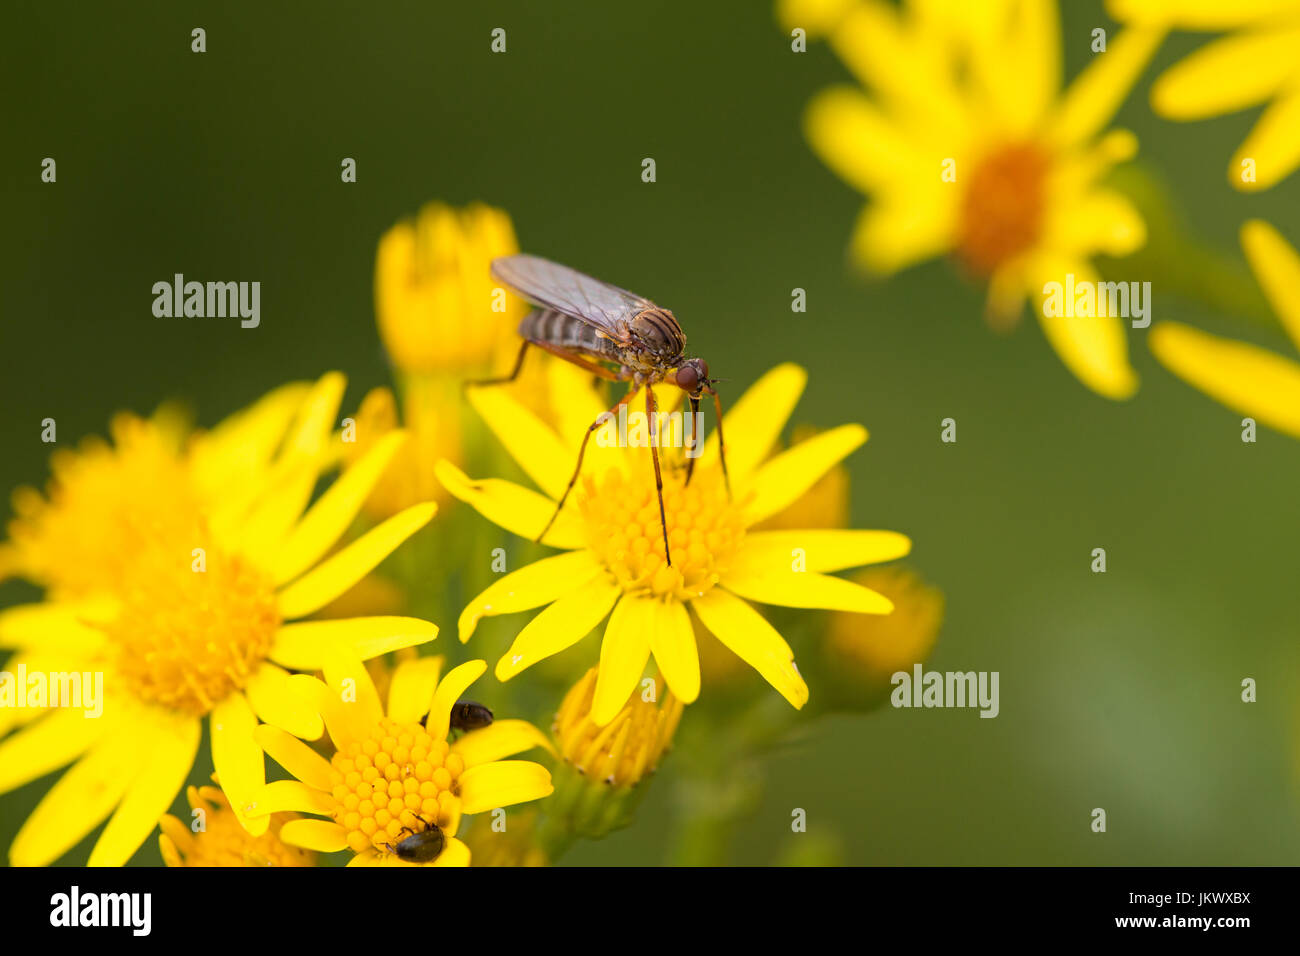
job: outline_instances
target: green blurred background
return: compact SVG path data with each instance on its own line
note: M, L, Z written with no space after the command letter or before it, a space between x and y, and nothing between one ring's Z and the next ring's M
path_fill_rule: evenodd
M164 397L185 397L208 425L280 382L340 367L351 376L345 408L390 377L373 325L372 270L377 237L428 200L487 201L511 213L523 247L641 292L674 310L733 398L770 365L793 358L812 373L797 421L866 423L873 438L851 461L854 524L903 530L915 539L913 563L947 593L948 617L930 668L1001 672L1001 715L985 721L969 710L890 710L826 721L798 744L763 759L764 799L741 823L729 859L762 864L799 847L789 828L791 808L807 810L810 834L849 864L1289 864L1299 852L1296 553L1300 443L1263 429L1256 445L1239 441L1239 418L1162 372L1136 329L1129 340L1144 385L1134 401L1115 405L1084 390L1051 353L1031 316L1007 337L982 323L982 292L939 262L880 283L855 274L844 253L862 199L815 160L800 136L801 110L815 90L849 75L821 43L796 56L765 2L643 2L634 4L422 3L317 6L246 3L26 4L8 9L0 43L7 100L3 177L0 493L48 476L40 419L55 417L62 445L103 430L113 409L151 410ZM1256 197L1230 191L1224 169L1256 113L1184 125L1154 118L1145 99L1154 72L1203 41L1185 33L1169 40L1118 119L1140 135L1141 157L1168 186L1196 236L1239 264L1236 230L1245 218L1262 215L1300 245L1300 176ZM154 318L151 285L179 271L199 280L261 280L261 328L243 331L236 320ZM671 759L631 829L573 851L566 863L662 863L674 818ZM1155 284L1154 318L1175 318L1289 350L1280 334L1165 295ZM1097 2L1067 2L1063 17L1067 78L1087 62L1092 27L1114 28ZM6 846L52 777L0 798L0 845ZM36 597L34 588L0 586L0 606ZM1107 548L1109 573L1089 572L1092 548ZM58 160L58 184L39 182L43 157ZM942 418L957 419L958 444L939 442ZM341 158L357 159L358 183L340 183ZM807 289L808 313L790 313L791 288ZM1108 834L1090 832L1091 808L1107 809ZM1259 703L1240 702L1240 680L1257 679ZM489 52L492 28L507 29L508 53ZM208 52L190 53L192 27L206 28ZM654 157L659 181L641 183L640 163ZM135 862L160 862L152 839Z

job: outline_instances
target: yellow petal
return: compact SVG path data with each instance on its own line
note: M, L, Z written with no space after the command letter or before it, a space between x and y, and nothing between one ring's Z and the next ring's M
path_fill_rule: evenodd
M465 692L487 669L486 661L474 660L462 664L451 671L439 682L431 704L428 709L426 728L435 739L445 739L450 728L450 716L452 708Z
M301 695L288 672L265 661L253 674L244 688L245 694L254 711L262 721L280 727L301 738L313 740L320 738L324 732L324 726L313 699Z
M655 599L626 594L616 605L605 630L601 646L599 671L591 710L591 718L598 725L605 726L622 710L640 680L650 656L651 634L658 617Z
M271 572L277 586L299 575L322 557L347 529L407 436L404 431L398 430L384 436L361 458L343 473L311 507L288 535L271 566Z
M468 504L493 523L529 540L535 540L555 512L555 501L509 481L498 479L471 480L451 463L443 460L436 466L436 476L450 495ZM567 508L556 517L543 543L553 547L565 549L581 548L584 543L582 530L571 509Z
M97 744L101 737L114 731L116 722L105 716L97 719L87 718L84 711L70 708L57 708L0 743L0 793L5 793L71 762Z
M483 617L514 613L547 604L598 574L602 567L589 550L578 550L548 557L532 563L497 580L470 602L461 613L458 623L460 640L465 643L473 633L478 623Z
M764 570L739 571L731 568L720 580L721 585L744 598L764 604L801 608L817 608L861 613L888 614L893 610L893 604L884 596L851 581L817 573L795 571L787 566Z
M425 503L412 506L388 519L319 565L280 593L279 605L282 616L288 619L302 617L320 609L345 591L368 573L407 539L431 519L436 510L436 504Z
M745 506L746 521L751 525L781 511L800 497L828 471L867 440L867 430L860 425L850 424L825 431L779 454L763 465L753 477L751 486L754 496Z
M133 733L118 732L106 735L54 784L27 819L14 839L9 851L11 865L19 867L48 865L69 850L104 820L119 802L148 756L139 746Z
M592 423L607 409L608 403L593 384L590 374L566 361L547 355L547 381L550 389L556 427L561 440L566 448L576 449Z
M1297 57L1300 53L1300 30L1292 29L1233 35L1216 40L1193 52L1164 72L1152 86L1151 104L1158 113L1170 119L1191 120L1230 113L1267 100L1277 93L1297 72Z
M807 701L810 692L793 662L793 653L786 642L764 617L744 601L716 586L702 597L694 599L691 604L703 624L726 646L758 671L760 675L796 708L801 708Z
M724 433L728 471L732 481L738 483L745 479L773 450L806 385L807 372L795 363L782 363L767 372L744 393L724 414ZM700 464L710 464L718 460L718 439L716 429L709 435L700 459Z
M201 720L187 715L161 714L141 727L147 727L147 733L135 736L135 743L146 755L145 766L132 782L91 852L87 866L122 867L149 837L161 816L165 814L182 788L194 762L201 735Z
M1300 92L1291 92L1273 102L1264 112L1229 164L1228 177L1233 186L1240 190L1250 192L1266 189L1276 184L1295 170L1300 163ZM1249 182L1242 180L1243 160L1254 159L1256 180Z
M969 111L953 82L953 73L932 24L916 25L900 14L896 5L875 0L856 2L829 38L836 53L865 86L877 92L892 114L907 123L911 135L924 137L927 142L964 140L969 133ZM984 4L948 5L946 19L953 19Z
M686 607L677 601L668 602L656 601L649 635L651 651L661 674L673 694L685 704L693 703L698 697L700 688L700 668L694 631Z
M1104 397L1119 400L1130 398L1137 390L1138 378L1129 361L1123 320L1113 316L1048 316L1044 314L1042 293L1038 290L1034 297L1039 322L1050 344L1067 367L1082 383ZM1067 274L1074 274L1076 287L1084 281L1096 283L1097 277L1091 268L1081 263L1065 263L1042 270L1054 277L1053 281L1063 284Z
M233 487L241 487L254 478L263 474L285 434L296 412L300 409L310 393L312 385L306 382L291 382L270 391L246 408L229 416L208 432L196 434L191 441L189 455L195 480L200 487L214 492Z
M1149 344L1158 359L1178 376L1233 410L1295 437L1300 437L1300 364L1248 343L1218 337L1178 323L1166 321L1159 323L1150 331Z
M893 531L865 530L818 529L808 530L757 531L748 533L743 540L740 552L733 558L733 567L756 570L790 568L798 560L806 571L829 572L898 559L910 553L911 541L907 536Z
M577 462L578 446L567 447L554 431L503 388L475 388L468 391L469 400L513 458L530 478L550 497L557 500L563 494Z
M2 667L14 677L10 678L0 677L0 687L13 678L17 687L17 673L21 667L29 674L40 671L47 672L67 669L68 663L66 656L55 652L31 651L16 651ZM19 697L15 706L0 706L0 742L13 729L25 726L50 712L52 708L40 706L25 706L25 702ZM4 764L0 761L0 780L4 779ZM0 793L7 789L0 781ZM35 775L42 775L44 771Z
M283 462L296 454L314 457L321 453L332 432L333 427L346 385L346 378L342 373L334 371L325 374L313 384L296 417L281 456Z
M820 91L809 104L804 119L805 134L813 150L830 169L860 192L873 194L892 185L897 180L900 170L915 169L924 162L924 155L894 120L857 89L845 86L837 86Z
M957 235L959 208L953 199L954 193L936 188L912 190L905 199L887 199L872 204L861 213L854 228L851 244L852 257L874 272L887 275L922 261L941 256L953 248Z
M490 726L466 733L451 745L452 752L461 754L467 768L505 758L539 746L554 754L555 750L550 740L544 733L527 721L511 719L495 720Z
M591 580L554 602L533 618L516 637L510 649L496 662L495 677L504 682L531 665L569 647L584 637L604 619L622 591L606 573Z
M323 853L337 852L347 848L347 833L342 826L331 821L312 819L297 819L286 822L281 828L279 836L282 841L288 844Z
M549 796L553 791L550 773L541 765L527 761L498 761L467 768L459 778L463 814L467 815L534 800Z
M1130 91L1164 37L1166 30L1160 27L1131 26L1125 29L1110 43L1106 52L1095 56L1084 70L1073 80L1053 114L1046 133L1048 139L1059 147L1077 146L1096 136L1111 119Z
M1047 244L1063 253L1076 253L1084 257L1100 252L1113 257L1127 256L1145 244L1147 235L1144 220L1128 198L1113 189L1094 188L1076 201L1059 203L1048 215Z
M1294 344L1300 350L1300 257L1275 228L1260 220L1249 220L1241 228L1241 244L1255 277Z
M321 700L323 707L322 713L331 737L341 750L343 742L365 740L384 716L380 698L367 669L356 656L336 648L326 647L323 653L322 667L327 693Z
M264 816L283 811L302 812L328 816L335 807L336 802L331 794L295 780L282 780L267 784L253 797L252 806L249 811L250 816Z
M426 715L434 699L443 661L441 657L425 657L404 661L394 671L388 692L387 715L391 719L401 723L415 723Z
M259 726L255 733L255 739L265 752L282 767L300 781L318 790L329 792L332 787L332 769L329 762L310 747L278 728L265 724Z
M1117 21L1166 24L1193 31L1217 31L1230 30L1275 19L1294 10L1294 0L1235 0L1231 4L1220 0L1106 0L1107 12Z
M67 603L41 602L14 606L0 611L0 647L27 647L35 645L46 650L56 649L80 656L91 655L104 646L105 638L103 632L87 623L86 618L89 609L86 605ZM104 608L98 605L95 609L96 616L103 613Z
M437 637L437 625L416 618L393 616L378 616L354 619L307 621L284 625L277 632L270 656L276 663L293 670L308 671L320 670L322 666L322 650L327 646L342 648L361 660L368 660L396 650L425 643Z
M313 385L299 412L281 453L269 470L265 485L252 503L251 512L241 520L241 550L266 561L272 556L308 503L320 469L326 441L330 434L346 382L341 373L333 372L325 375Z
M245 809L265 783L263 754L253 735L258 722L243 693L236 692L229 695L212 710L209 724L213 763L222 787L237 818L247 831L255 836L267 832L268 818L249 818Z
M435 867L470 867L471 851L467 845L454 837L449 837L445 843L444 848L437 858L428 865Z

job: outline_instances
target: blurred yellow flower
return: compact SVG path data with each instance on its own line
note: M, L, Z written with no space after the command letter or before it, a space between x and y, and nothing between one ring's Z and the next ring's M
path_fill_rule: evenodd
M1248 343L1222 338L1170 320L1156 324L1150 335L1150 347L1160 361L1177 375L1229 408L1300 439L1300 362ZM1253 272L1292 343L1300 353L1300 256L1272 226L1260 220L1249 221L1241 229L1241 244Z
M366 501L366 514L379 521L419 501L450 501L434 476L434 466L442 457L463 466L474 437L464 432L464 383L507 373L520 347L516 329L529 306L490 277L491 259L519 252L511 220L504 211L477 203L458 210L437 202L426 205L415 219L394 225L379 242L375 273L375 296L378 331L395 369L396 394L386 387L368 392L356 414L354 440L343 442L343 460L353 462L400 425L411 438L398 452L394 464ZM528 362L517 380L506 387L530 408L545 416L549 401L549 355Z
M886 274L935 256L949 255L988 285L987 314L993 325L1006 328L1018 320L1027 301L1033 304L1049 343L1077 378L1099 394L1116 400L1132 396L1137 386L1120 317L1047 316L1041 307L1047 282L1095 282L1094 255L1124 256L1144 245L1145 223L1126 197L1097 183L1104 172L1136 154L1136 137L1124 130L1102 132L1164 36L1160 28L1131 28L1116 39L1062 92L1060 31L1055 0L905 0L900 7L878 0L781 0L779 10L783 24L822 33L867 91L843 85L823 91L810 103L804 127L812 147L834 171L873 200L860 217L852 241L852 255L871 269Z
M1197 31L1225 32L1230 35L1212 41L1161 73L1151 91L1152 108L1167 118L1186 121L1223 115L1263 104L1268 104L1226 169L1229 183L1239 191L1259 191L1273 186L1300 166L1300 0L1235 0L1221 3L1204 0L1108 0L1108 11L1119 21Z
M193 822L187 823L171 815L165 815L161 820L160 851L168 867L308 867L316 865L316 854L284 844L279 837L279 830L284 823L297 818L295 814L274 814L266 832L255 836L246 831L231 810L228 800L220 789L211 786L191 787L187 787L187 799L192 810Z
M824 649L832 664L831 671L858 683L886 685L894 672L911 669L914 664L925 661L936 642L944 611L944 596L937 588L927 585L917 573L905 566L891 565L866 569L854 575L853 580L884 595L894 603L895 611L887 616L867 616L836 613L832 615Z
M385 709L367 670L352 653L324 651L324 680L302 677L313 686L313 699L336 750L329 760L280 728L263 723L255 735L266 752L297 779L265 784L249 812L260 818L289 810L330 818L292 820L280 829L284 842L320 852L352 851L355 855L348 865L397 865L467 866L471 860L468 847L456 837L461 817L546 797L553 791L549 772L538 763L501 759L538 746L551 750L547 736L523 720L499 720L450 740L452 706L487 667L484 661L469 661L443 675L441 656L402 661L393 671ZM405 838L436 828L441 833L440 851L432 860L408 861L395 851Z
M470 376L490 374L501 352L515 347L514 333L527 308L521 300L499 290L487 267L493 258L519 252L513 228L506 212L476 203L458 211L438 202L425 206L414 222L403 222L390 229L379 242L375 275L376 312L381 339L393 363L402 373L421 374L450 371Z
M689 609L727 647L753 667L797 709L807 701L808 690L786 641L745 599L767 604L885 614L893 608L883 596L828 573L903 556L910 548L908 537L891 531L817 530L752 531L754 525L788 507L868 437L860 424L833 428L764 462L807 382L803 369L787 363L766 374L726 414L727 459L734 496L727 493L719 463L716 431L706 442L688 486L682 455L662 453L663 499L674 563L667 566L649 448L590 442L581 479L543 542L567 551L508 574L468 603L458 622L461 641L468 640L482 617L546 607L521 630L494 672L503 681L577 642L607 617L590 717L600 727L609 724L623 708L652 656L675 697L688 704L698 697L701 672ZM520 466L546 494L539 494L502 479L472 480L448 462L439 463L438 476L451 493L500 526L532 540L545 528L570 478L582 434L604 409L589 386L566 397L567 424L558 434L508 396L488 388L471 393L472 403Z
M116 431L123 443L63 458L47 500L28 500L14 545L23 566L63 597L0 611L0 648L18 649L10 664L33 672L99 675L103 690L98 716L65 706L0 707L0 733L22 727L0 742L0 794L73 762L24 823L9 852L14 865L45 865L65 852L112 814L89 857L92 865L122 865L141 845L184 783L197 753L203 717L209 717L213 761L237 817L255 835L265 832L268 822L245 817L246 797L263 782L263 756L252 735L257 715L312 737L322 732L317 716L304 712L287 669L316 670L325 647L341 642L366 658L434 638L436 626L407 617L285 623L313 613L362 577L432 517L434 505L419 505L401 513L328 558L320 560L346 529L402 438L398 434L349 468L309 508L344 387L343 376L331 372L305 391L287 416L278 399L262 402L188 448L168 455L147 422L119 418ZM65 531L73 519L84 522L84 539ZM78 562L108 562L110 567L73 569ZM121 476L131 476L130 486L113 486Z

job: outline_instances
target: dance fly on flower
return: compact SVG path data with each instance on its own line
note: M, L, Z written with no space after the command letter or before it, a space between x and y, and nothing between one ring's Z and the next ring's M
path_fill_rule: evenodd
M693 422L697 422L701 395L712 395L717 419L721 464L726 478L725 452L723 448L721 403L703 358L682 358L687 339L673 313L640 296L542 258L521 254L493 259L491 274L535 306L517 328L523 340L513 371L508 377L475 383L481 385L508 383L518 377L528 346L536 346L610 381L629 383L628 393L609 411L615 414L644 388L652 458L667 565L671 565L656 437L656 402L650 386L666 382L684 390L690 400ZM590 426L580 447L575 470L549 521L536 540L541 541L559 514L579 474L589 438L604 420L604 415ZM695 459L688 456L686 483L690 481ZM697 445L701 436L692 434Z

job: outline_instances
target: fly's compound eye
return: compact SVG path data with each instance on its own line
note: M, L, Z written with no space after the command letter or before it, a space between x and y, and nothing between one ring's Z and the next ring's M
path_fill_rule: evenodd
M694 393L699 390L700 380L700 376L698 371L693 366L684 366L677 370L675 378L677 386L690 393Z

